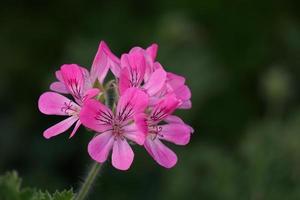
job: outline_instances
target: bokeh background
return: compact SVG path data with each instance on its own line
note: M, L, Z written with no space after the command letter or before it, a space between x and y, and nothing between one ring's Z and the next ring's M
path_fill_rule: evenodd
M193 109L176 113L195 128L190 144L185 147L170 146L176 151L179 157L179 163L173 169L167 170L160 167L140 148L135 148L136 157L132 168L126 172L117 171L107 164L104 168L89 199L150 199L165 200L172 199L239 200L244 199L259 200L300 199L300 19L300 1L284 0L208 0L182 1L178 0L162 1L62 1L58 0L46 1L33 0L27 1L12 0L0 2L0 148L0 174L15 168L23 178L23 184L52 192L72 187L76 190L84 176L91 160L85 150L91 135L82 128L74 138L69 141L67 133L46 141L42 136L42 131L61 118L42 115L37 108L37 101L40 94L45 91L54 79L54 73L63 63L77 63L89 69L100 40L105 40L115 54L119 55L137 45L145 47L154 42L159 44L158 59L168 70L185 76L192 91Z

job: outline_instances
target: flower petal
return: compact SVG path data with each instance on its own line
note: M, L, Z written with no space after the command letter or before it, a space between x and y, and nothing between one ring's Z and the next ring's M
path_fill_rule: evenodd
M154 43L155 44L153 44L146 49L147 54L151 56L149 57L151 57L153 61L155 60L157 55L158 45Z
M183 109L190 109L192 106L192 102L189 100L182 102L178 108Z
M125 78L129 78L131 85L129 86L134 87L139 87L142 82L144 78L146 67L146 61L143 52L139 51L134 51L127 54L123 54L121 57L121 63L122 69L125 68L127 68L127 72L128 76Z
M43 113L49 115L70 115L74 113L75 112L80 110L80 108L77 104L65 97L57 93L53 92L44 92L40 97L38 103L39 110Z
M189 125L185 123L184 122L180 117L174 115L170 115L164 119L164 121L170 124L175 123L179 124L183 124L189 128L190 129L190 133L193 133L194 131L194 129Z
M166 79L166 72L162 69L157 69L150 75L149 79L143 87L146 90L149 95L149 96L153 96L155 94L164 86Z
M56 81L57 82L53 82L50 86L50 89L53 91L64 94L68 94L69 92L67 88L65 87L64 83Z
M124 136L129 139L140 145L143 145L146 137L145 132L144 132L134 123L131 124L123 127L124 132L123 135Z
M191 92L189 88L185 85L180 86L182 87L177 88L174 92L177 98L178 98L183 101L189 100L191 97Z
M78 119L78 117L76 116L72 116L68 118L51 127L44 131L43 136L48 139L52 137L60 134L64 132L72 126Z
M93 62L91 70L91 79L93 83L96 79L98 76L99 83L103 83L108 71L108 69L111 69L112 73L117 77L119 77L120 71L121 70L120 66L120 62L119 58L114 55L109 48L107 44L103 41L101 41L99 45L99 47Z
M89 99L93 98L99 94L100 90L97 88L94 88L87 90L83 98L83 101L85 101Z
M128 88L120 98L117 105L116 113L118 120L123 121L125 121L131 118L135 115L139 113L144 111L148 104L148 98L146 94L141 90L136 88Z
M72 132L69 137L70 138L72 138L74 136L81 124L81 122L79 119L76 123L76 124Z
M145 142L144 146L147 151L157 163L166 168L172 168L177 162L177 157L175 153L167 147L158 139L157 138L153 140L149 137L148 137Z
M173 89L174 90L183 85L184 85L185 81L185 78L182 76L172 73L168 72L167 75L167 81L168 83Z
M110 109L98 101L93 99L88 99L90 100L86 100L80 112L80 120L84 126L98 132L103 132L108 130L112 128L112 123L113 115Z
M109 153L112 148L114 141L114 137L113 137L111 132L106 132L101 134L100 134L95 137L89 142L88 147L88 152L92 159L93 159L98 162L102 163L106 161Z
M160 133L159 138L173 143L179 145L185 145L189 142L191 133L191 131L190 127L184 124L175 123L171 123L171 124L162 125L160 126L162 129Z
M108 48L105 42L103 41L101 41L99 45L98 50L93 61L93 63L91 69L91 79L92 83L94 83L98 77L99 82L102 84L108 72L109 68L109 64L107 55L104 50L106 48Z
M132 163L133 162L134 154L130 146L126 140L125 139L117 138L115 142L114 142L112 154L112 165L116 168L120 170L128 170Z
M162 120L172 113L178 106L180 103L180 102L176 97L174 94L169 94L156 105L153 109L150 115L150 119L154 122L158 122Z
M119 82L119 91L120 95L124 95L123 94L127 89L131 87L131 84L129 74L129 70L126 66L125 68L122 68L120 73Z
M85 84L84 75L83 71L80 66L79 66L75 64L66 64L62 66L60 71L67 89L69 90L69 91L76 100L81 100L84 94Z

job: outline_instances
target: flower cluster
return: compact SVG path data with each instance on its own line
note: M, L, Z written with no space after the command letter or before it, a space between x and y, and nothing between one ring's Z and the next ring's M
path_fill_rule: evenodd
M70 138L74 136L78 128L82 125L97 133L88 144L88 152L92 159L100 163L106 162L111 151L112 164L116 169L127 170L131 165L135 155L130 145L137 144L144 147L153 159L163 167L170 168L177 163L177 155L161 141L171 142L178 145L185 145L189 142L193 129L178 117L171 114L177 109L191 109L191 91L185 84L185 78L170 72L166 72L160 63L156 61L156 56L158 47L155 43L146 49L135 47L127 53L122 54L120 58L114 55L104 41L101 41L90 71L76 64L63 64L56 73L57 80L50 85L50 91L44 93L40 96L38 104L40 111L45 114L67 116L64 120L45 130L43 134L45 138L50 138L66 131L75 124L74 128L70 134ZM115 76L115 80L104 82L109 70ZM107 101L110 96L114 99L113 105L108 105ZM114 91L112 95L108 92L112 87Z

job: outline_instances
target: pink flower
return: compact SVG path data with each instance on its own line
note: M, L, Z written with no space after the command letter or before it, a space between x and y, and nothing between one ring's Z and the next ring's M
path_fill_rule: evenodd
M88 151L90 156L97 162L102 163L106 161L110 151L112 148L112 165L116 168L122 170L128 170L133 161L134 154L127 140L131 140L140 145L144 145L145 133L140 127L144 125L143 113L148 103L148 98L146 94L140 90L135 88L130 88L123 93L118 102L115 113L98 101L92 100L87 101L81 111L80 116L80 120L84 125L100 134L93 138L88 145Z
M128 54L123 54L121 58L121 64L122 68L120 73L119 84L119 89L121 94L127 89L131 87L135 87L140 88L147 92L148 95L151 96L155 95L165 84L166 76L167 75L164 69L158 64L157 67L153 72L148 74L146 73L147 69L149 70L150 65L147 65L147 59L146 55L140 51L135 51L131 50Z
M150 105L154 105L169 94L174 94L179 101L180 99L180 103L178 107L178 108L183 109L190 109L192 105L190 98L191 98L191 92L189 88L185 83L185 78L176 74L168 72L167 74L167 78L164 86L163 87L155 96L151 97L150 101Z
M120 62L118 58L113 54L111 52L109 48L105 42L101 41L99 45L98 50L93 61L90 72L84 68L82 68L83 74L84 74L86 87L91 88L95 83L97 79L101 85L102 84L103 84L105 78L110 68L112 71L118 71L118 67ZM58 80L50 85L50 89L56 92L64 94L68 94L69 92L63 79L61 70L57 70L59 71L56 71L56 77Z
M71 137L75 134L81 123L79 119L79 114L84 101L88 99L92 98L98 94L99 90L95 88L92 88L90 77L87 73L87 70L75 64L70 64L68 65L63 65L60 70L56 74L60 82L58 82L53 86L56 90L67 94L71 94L75 100L75 102L57 93L53 92L46 92L41 95L38 102L39 110L43 113L49 115L55 115L68 116L68 118L53 126L44 131L43 135L47 139L62 133L68 129L76 122L75 128L73 130L70 136Z
M147 151L153 158L157 163L164 167L169 168L173 167L177 162L177 155L160 141L163 140L179 145L185 145L189 142L191 133L194 131L190 126L185 124L179 117L173 116L171 114L177 107L181 103L174 94L170 94L158 103L153 109L148 118L147 122L148 130L147 137L145 141L144 146ZM164 124L161 123L164 122Z

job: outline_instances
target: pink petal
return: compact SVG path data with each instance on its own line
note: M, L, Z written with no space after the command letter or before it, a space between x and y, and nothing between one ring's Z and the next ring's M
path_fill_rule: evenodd
M192 102L189 100L182 102L178 108L183 109L190 109L192 106Z
M84 126L98 132L103 132L108 130L112 128L112 123L113 115L110 109L98 101L93 99L88 99L90 100L86 100L80 112L80 120Z
M123 54L121 57L121 63L122 69L124 68L128 68L128 77L130 81L131 85L131 87L137 87L140 85L144 78L146 67L146 61L143 53L139 51L133 51L135 52L131 52L128 54Z
M119 82L119 92L121 96L127 89L131 87L130 77L129 76L129 72L127 67L123 68L122 68L120 73Z
M144 111L148 104L148 98L146 94L142 91L140 89L134 88L128 88L120 98L118 102L116 112L117 118L121 121L125 121L131 118L135 115L139 113Z
M138 126L134 123L131 124L123 127L124 132L123 135L124 136L129 139L140 145L143 145L146 137L144 132L138 128Z
M50 85L50 89L53 91L64 94L68 94L69 92L65 86L62 82L60 82L56 81L58 82L54 82Z
M100 134L95 137L89 142L88 147L88 152L92 159L93 159L98 162L102 163L106 161L109 153L113 145L114 141L114 137L113 137L111 132L106 132L101 134Z
M174 94L169 94L156 105L153 109L150 115L150 119L154 122L158 122L164 119L173 112L177 108L180 103L180 102L176 97Z
M189 88L185 85L180 86L182 87L177 88L174 92L177 98L178 98L184 101L187 100L189 100L191 97L191 92Z
M146 49L147 54L151 56L149 57L151 57L153 61L155 60L157 55L158 45L154 43L155 44L153 44Z
M109 48L107 44L103 41L101 41L99 45L98 51L93 62L91 74L93 81L98 75L99 82L102 84L107 74L107 71L109 68L116 77L119 77L121 68L120 66L120 62L119 58L114 55Z
M172 124L161 125L162 130L161 130L159 138L173 143L179 145L185 145L189 142L191 133L191 131L190 127L184 124L174 123L170 123Z
M53 92L44 92L40 97L38 103L39 110L43 113L49 115L68 115L75 114L73 113L80 110L80 108L77 104L65 97L57 93Z
M78 119L78 117L76 116L72 116L68 118L49 128L45 131L44 130L43 136L48 139L52 137L60 134L64 132L72 126Z
M184 124L183 120L179 117L174 115L170 115L164 119L165 122L170 123L175 123Z
M59 70L55 72L55 75L57 79L61 82L63 82L63 78L61 74L60 70Z
M63 78L65 84L67 88L72 95L76 100L81 100L85 91L84 92L85 84L84 75L83 71L80 66L79 66L75 64L66 64L62 66L60 71Z
M96 88L92 88L92 89L87 90L83 99L83 101L85 101L89 99L91 99L98 95L100 91L100 90Z
M164 119L164 121L170 124L172 123L183 124L189 128L190 129L190 133L193 133L194 131L194 129L189 125L184 123L182 119L177 116L173 115L170 115Z
M144 146L147 151L157 163L166 168L172 168L177 162L177 158L176 154L162 143L159 139L155 139L153 140L148 137L148 139L146 139Z
M70 138L72 138L74 136L81 124L80 120L79 119L76 123L76 124L72 132L69 137Z
M166 72L162 69L158 69L154 71L149 78L149 79L143 87L147 92L150 95L148 96L153 96L155 94L164 86L166 79Z
M167 79L168 83L174 90L183 85L184 85L185 81L185 78L182 76L172 73L168 72L167 75Z
M103 41L101 41L99 45L98 50L94 59L91 69L91 80L93 84L96 80L98 77L99 82L102 84L108 72L109 68L109 64L107 55L104 49L107 48L108 48L105 42Z
M118 139L114 142L112 154L112 165L116 168L120 170L128 170L132 163L133 162L134 154L130 146L126 140L125 139L117 138Z

